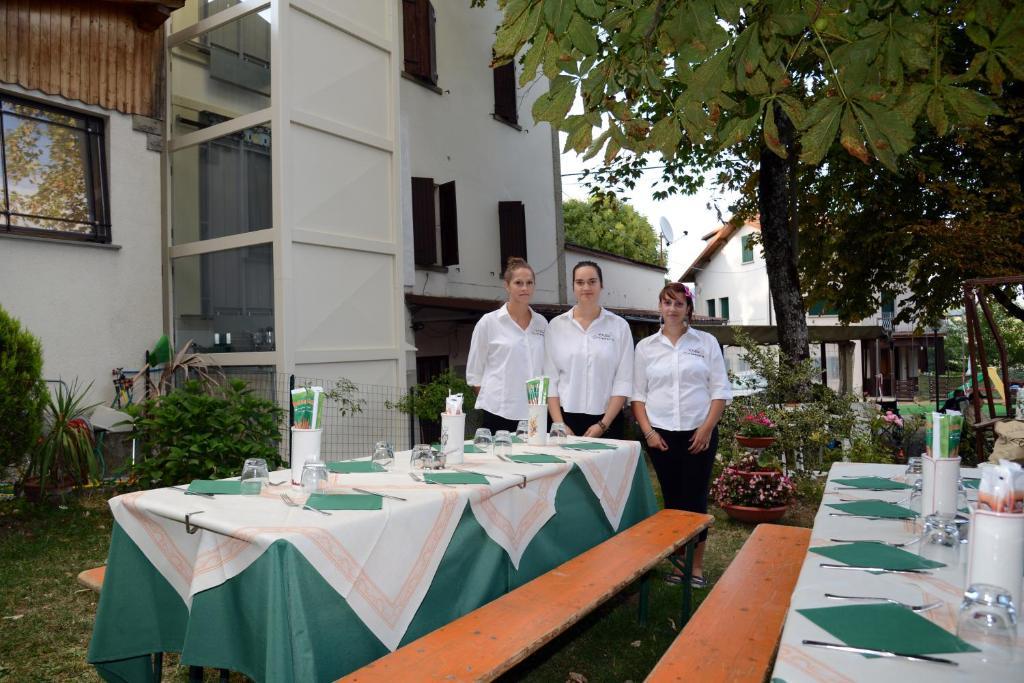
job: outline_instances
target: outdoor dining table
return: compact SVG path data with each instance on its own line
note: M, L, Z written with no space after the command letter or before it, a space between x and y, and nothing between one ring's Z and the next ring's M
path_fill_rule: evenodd
M816 552L808 552L792 597L771 680L776 683L872 681L870 683L921 681L940 683L947 681L1020 681L1024 676L1024 637L1019 634L1013 663L992 663L980 652L942 652L934 655L957 662L958 666L876 657L804 645L803 640L840 643L839 639L800 611L829 607L871 604L872 601L848 601L825 598L826 593L849 596L883 597L914 605L938 602L938 607L917 613L947 632L955 634L959 608L964 592L967 545L962 545L960 565L939 567L926 574L888 574L822 568L820 564L837 562ZM835 463L830 470L823 501L815 518L810 548L841 545L834 540L873 540L897 543L912 541L919 535L920 519L870 519L834 516L843 512L828 505L856 499L875 499L905 505L910 490L875 491L848 489L841 483L846 478L879 477L912 484L902 465ZM978 469L961 468L962 477L980 477ZM909 552L917 552L918 542L904 548ZM905 608L889 605L892 609L901 610ZM893 616L907 616L897 611Z
M638 442L591 439L586 451L566 447L514 445L510 452L544 463L507 462L485 453L467 453L462 469L484 474L486 483L431 485L414 481L397 463L387 472L330 474L330 488L348 494L355 487L404 499L381 498L377 510L331 510L329 515L286 504L279 494L288 493L295 503L305 500L300 488L290 486L288 471L273 472L261 495L186 496L185 486L130 493L110 499L114 528L88 659L106 681L148 681L156 678L153 653L181 652L181 663L241 672L257 681L328 681L340 677L518 587L656 512L656 501Z

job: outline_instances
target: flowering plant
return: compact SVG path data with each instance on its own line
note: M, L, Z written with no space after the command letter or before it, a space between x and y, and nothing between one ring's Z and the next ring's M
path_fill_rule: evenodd
M775 429L776 425L767 415L764 411L755 413L749 412L740 418L737 430L737 433L746 437L763 437L772 436Z
M787 505L792 501L796 489L790 479L777 469L765 470L759 464L756 456L750 455L726 467L713 483L711 489L711 494L719 505L735 505L762 508L769 508Z
M887 410L883 416L882 415L882 420L888 423L893 424L901 428L904 426L903 419L898 415L894 414L891 410Z

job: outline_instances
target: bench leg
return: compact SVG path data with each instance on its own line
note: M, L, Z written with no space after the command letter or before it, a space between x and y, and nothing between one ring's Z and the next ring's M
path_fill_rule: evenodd
M202 683L204 676L204 671L203 667L199 666L189 666L189 683Z
M639 610L638 621L641 626L646 626L648 618L648 611L650 587L650 579L652 572L647 572L640 580L639 603Z
M154 681L162 681L163 652L152 654L152 667L154 674Z
M677 555L672 555L669 557L670 561L675 567L681 571L684 578L683 585L683 593L680 629L688 622L692 612L692 587L691 583L693 562L695 552L696 538L687 543L685 547L684 561L681 566Z

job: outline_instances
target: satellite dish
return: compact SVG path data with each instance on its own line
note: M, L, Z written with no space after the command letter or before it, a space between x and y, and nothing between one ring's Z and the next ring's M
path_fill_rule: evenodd
M674 241L674 235L672 227L670 223L666 217L662 216L660 219L659 223L661 231L661 235L669 245Z

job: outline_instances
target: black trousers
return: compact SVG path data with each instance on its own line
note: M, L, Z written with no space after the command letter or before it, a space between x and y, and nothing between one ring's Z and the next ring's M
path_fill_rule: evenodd
M563 411L565 423L572 431L576 436L582 436L590 426L594 425L603 418L603 414L593 415L582 413L572 413ZM608 429L601 438L618 439L623 439L624 421L621 410L610 424Z
M708 508L708 495L713 465L718 443L718 427L713 430L707 449L697 453L689 453L689 442L696 430L684 431L657 430L668 446L668 451L662 451L648 446L647 451L654 467L662 490L665 508L706 513ZM707 537L707 529L699 535L699 542L704 542Z
M507 430L514 435L519 421L508 419L482 409L480 410L481 418L480 425L491 430L492 434L499 430Z

